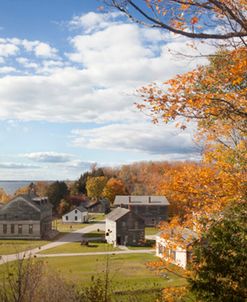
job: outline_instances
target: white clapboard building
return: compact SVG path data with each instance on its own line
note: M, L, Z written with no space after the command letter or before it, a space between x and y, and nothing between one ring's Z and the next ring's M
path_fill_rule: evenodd
M78 206L69 212L63 215L62 218L63 223L81 223L88 222L89 214L88 216L88 211L82 206Z
M185 228L185 229L179 231L175 229L167 231L160 232L156 237L156 256L160 257L173 263L185 269L191 260L191 249L190 247L194 240L198 239L197 233L189 229ZM176 243L176 237L180 237L180 240L183 241L183 245L178 243Z

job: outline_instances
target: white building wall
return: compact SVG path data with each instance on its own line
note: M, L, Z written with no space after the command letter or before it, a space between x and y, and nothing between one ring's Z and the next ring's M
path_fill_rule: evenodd
M116 231L116 222L112 221L108 219L106 219L105 229L106 235L109 234L107 235L109 236L105 236L106 242L107 240L107 243L116 245L117 236L116 233L117 229Z
M173 263L183 268L186 268L187 264L187 251L179 247L177 247L177 249L175 251L175 258L173 261ZM164 255L164 253L163 252L167 245L167 244L165 239L158 236L156 236L156 256L161 257L159 258L167 259ZM169 260L171 260L170 258Z
M62 221L65 223L83 223L88 221L88 211L82 212L77 209L75 209L70 212L62 216ZM76 218L77 216L77 220Z

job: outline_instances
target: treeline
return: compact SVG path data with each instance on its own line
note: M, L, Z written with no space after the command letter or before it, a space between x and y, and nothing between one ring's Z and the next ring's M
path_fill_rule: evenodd
M29 186L18 189L15 193L15 195L26 193L31 189L39 196L47 196L53 205L55 213L62 214L72 208L86 201L107 198L112 204L116 195L165 195L171 204L170 209L171 215L177 215L181 218L194 212L208 211L217 207L225 206L228 202L241 199L244 192L240 179L241 175L234 175L222 172L213 165L203 163L189 162L139 162L118 167L102 167L92 166L91 170L84 173L74 182L56 181L52 183L38 182ZM2 190L0 193L0 197L4 202L8 201L10 197Z

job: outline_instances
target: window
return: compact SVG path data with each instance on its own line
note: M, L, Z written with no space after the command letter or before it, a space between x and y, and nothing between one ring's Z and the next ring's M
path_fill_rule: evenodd
M126 227L126 222L124 220L122 223L122 227Z
M20 224L18 224L18 234L22 234L22 225Z
M138 229L138 221L136 221L134 227L136 229Z
M29 234L33 234L33 224L29 224Z
M65 219L68 220L68 216L65 216Z
M15 232L15 225L13 224L11 224L11 234L14 234Z
M76 217L78 216L75 216L75 220L76 222L78 218Z
M77 214L77 210L75 210L75 214Z
M176 260L176 251L174 250L170 250L170 257L172 260Z
M6 234L7 232L7 224L3 224L3 233Z

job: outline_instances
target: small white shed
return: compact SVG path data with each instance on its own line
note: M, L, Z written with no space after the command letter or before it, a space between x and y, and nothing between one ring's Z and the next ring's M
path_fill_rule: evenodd
M169 261L185 269L190 261L191 259L191 253L189 247L193 241L193 240L198 238L197 234L193 231L189 229L186 228L181 231L179 231L179 237L181 236L180 240L184 241L184 245L183 247L176 243L173 238L177 236L177 230L173 230L168 239L165 239L161 234L166 233L166 238L167 238L167 232L168 231L162 232L156 236L156 256L157 256L164 259ZM172 248L172 246L176 246L176 248Z
M88 222L89 217L88 212L83 206L79 206L69 212L63 215L62 218L63 223L81 223Z

